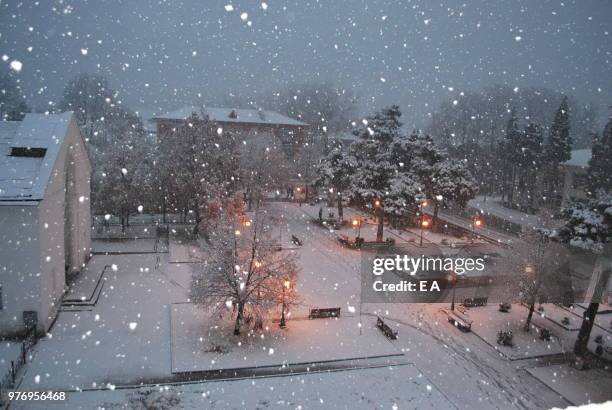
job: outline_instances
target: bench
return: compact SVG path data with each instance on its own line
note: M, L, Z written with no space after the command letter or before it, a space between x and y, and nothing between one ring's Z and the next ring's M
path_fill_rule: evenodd
M311 319L327 318L334 317L339 317L340 315L341 308L340 307L337 307L333 308L316 308L310 309L310 312L308 318Z
M294 235L291 236L293 244L295 244L297 246L302 246L303 244L301 240L297 237Z
M468 298L464 299L463 304L464 306L469 307L473 307L486 306L488 301L488 297L479 297L475 298Z
M457 311L446 311L448 319L448 321L461 330L466 332L471 330L471 326L473 321Z
M376 325L383 333L386 337L392 340L396 340L397 338L398 332L397 330L395 331L384 322L382 318L378 317L377 316L377 321Z

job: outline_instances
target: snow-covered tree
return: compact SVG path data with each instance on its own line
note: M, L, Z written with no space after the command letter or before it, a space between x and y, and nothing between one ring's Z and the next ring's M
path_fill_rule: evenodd
M600 252L603 248L604 244L612 241L612 194L601 192L598 197L582 203L577 203L570 207L564 210L565 224L555 232L554 237L573 246L589 251Z
M339 148L334 148L329 153L320 163L316 169L318 177L315 184L332 188L337 199L338 215L340 221L343 221L343 193L350 187L351 181L351 177L354 171L353 165L351 161L351 157L346 154Z
M589 191L594 195L601 191L606 192L612 192L612 118L610 118L601 136L593 141L592 152L592 156L589 162L588 179L589 177Z
M394 156L392 147L394 142L399 142L403 139L400 120L401 114L399 107L394 105L380 111L362 121L362 125L353 132L360 139L351 146L350 154L353 158L355 169L350 187L348 191L351 198L359 204L369 206L375 205L378 219L377 241L383 241L383 228L384 212L400 214L406 211L407 207L413 204L415 195L418 190L418 185L409 167L396 160L401 153Z
M323 154L329 148L327 135L333 136L348 129L350 121L353 117L355 112L357 99L351 90L339 87L330 82L311 83L297 83L289 85L286 89L274 94L268 101L268 105L291 117L310 124L309 131L313 138L313 143L320 139L323 146Z
M603 274L609 274L610 265L609 258L612 239L612 194L600 191L598 197L590 200L585 203L579 203L565 210L566 224L552 234L553 238L593 253L598 259L597 263L603 264ZM575 344L574 351L576 355L583 356L586 352L589 338L599 307L599 300L591 300L584 314L584 319Z
M570 133L570 116L567 96L564 97L556 113L550 129L548 138L544 147L544 157L548 170L545 186L545 193L547 198L554 204L560 195L558 191L559 185L559 165L571 158L572 140Z
M120 216L123 232L129 224L129 217L138 212L139 205L147 202L153 182L151 176L153 147L144 140L144 130L140 127L121 130L113 133L103 152L99 153L100 159L94 172L92 184L94 188L92 194L96 211Z
M0 121L18 121L24 118L26 112L30 111L25 98L18 82L9 74L0 73Z
M240 147L240 174L241 186L244 191L248 205L248 211L259 207L259 203L263 197L263 194L268 191L285 188L289 185L292 176L298 176L294 168L288 160L286 155L276 138L271 135L258 135L244 142Z
M515 203L529 211L534 211L537 206L536 199L539 196L535 189L537 186L537 176L542 164L543 134L542 128L538 125L530 122L519 135L518 146L520 150L516 159L516 198Z
M185 209L193 212L195 224L193 233L198 235L202 217L202 212L210 202L217 201L232 195L237 185L239 173L239 158L235 145L234 137L231 133L225 132L214 124L200 118L197 112L193 114L175 130L173 137L173 143L168 145L168 151L166 159L170 161L166 166L173 176L175 182L174 187L177 195Z
M263 212L257 212L249 228L243 227L240 223L240 215L225 210L220 214L221 222L215 231L210 234L207 258L202 269L195 271L192 277L190 295L192 301L205 308L222 312L229 308L235 316L234 334L239 335L244 322L258 324L276 307L284 301L286 305L295 304L297 299L295 288L298 272L295 253L279 252L271 245L270 228Z
M408 139L402 149L405 153L404 160L400 160L404 168L410 169L415 179L414 187L425 195L434 205L434 214L432 225L436 226L439 208L443 203L453 203L459 206L464 207L470 199L474 198L477 189L476 182L467 168L464 161L449 158L447 152L434 143L430 136L414 133Z

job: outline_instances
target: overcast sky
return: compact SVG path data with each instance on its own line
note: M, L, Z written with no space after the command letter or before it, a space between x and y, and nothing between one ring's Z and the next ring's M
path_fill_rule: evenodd
M612 24L612 0L552 1L487 0L321 1L214 1L203 0L183 1L107 0L85 1L0 1L0 63L7 68L14 59L22 62L21 78L30 104L39 109L59 100L65 81L82 72L104 74L119 92L124 103L132 108L169 109L194 101L199 92L206 101L221 101L230 93L257 101L257 96L281 88L294 81L331 81L353 90L361 97L360 110L365 113L391 103L398 103L404 112L406 123L420 124L441 101L460 91L473 91L496 82L516 86L543 85L576 95L581 101L598 103L606 117L612 102Z

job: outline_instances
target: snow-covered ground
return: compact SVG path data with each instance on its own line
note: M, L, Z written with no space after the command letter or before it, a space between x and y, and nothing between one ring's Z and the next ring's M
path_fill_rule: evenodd
M271 377L226 381L220 381L171 386L144 388L136 390L92 391L77 393L70 393L68 402L53 405L53 409L135 408L232 409L328 409L449 409L456 408L435 385L430 382L419 369L412 365L398 366L303 374L280 377ZM15 405L14 408L42 409L48 406L40 404L27 406ZM173 404L169 407L152 407L156 403Z
M360 317L345 317L326 319L304 319L290 320L286 329L280 330L277 323L270 323L267 328L257 332L251 336L233 337L231 326L219 326L202 310L191 304L174 304L171 309L172 329L172 372L179 372L260 367L266 366L303 364L392 355L400 353L396 347L382 335L369 318L360 331ZM221 349L223 353L216 352L214 348Z
M299 309L292 309L293 317L303 317L308 308L340 306L343 313L356 317L339 320L348 326L334 327L323 339L337 350L342 342L342 357L355 357L377 351L378 346L385 345L404 354L406 362L413 363L416 374L422 372L423 383L439 391L457 408L537 408L564 407L571 403L561 395L535 379L525 370L541 363L537 358L511 362L474 333L463 333L450 324L440 309L448 305L420 304L360 304L360 254L357 250L345 248L336 240L335 233L310 223L312 216L295 204L273 203L265 206L279 218L278 226L283 245L292 248L299 258L301 268L297 288L305 304ZM61 312L49 336L39 342L19 388L23 390L96 388L173 380L173 350L185 358L200 348L192 342L172 347L171 328L177 325L171 317L172 303L186 303L191 271L198 268L198 263L169 263L169 254L106 255L118 267L108 275L102 295L91 312ZM398 401L398 408L431 406L449 408L436 397L416 395L422 385L408 377L370 376L370 370L336 373L337 378L324 379L330 375L309 375L304 382L294 376L193 385L173 388L185 393L181 406L202 407L203 393L211 392L212 402L221 407L231 406L252 408L262 401L273 407L289 404L317 403L320 396L327 403L346 403L352 407L393 406L391 400ZM295 341L296 345L262 346L262 357L279 356L280 364L283 349L295 352L319 344L293 338L306 333L315 341L326 321L289 320L285 344ZM113 392L74 393L70 408L103 406L107 403L124 403L133 392L118 389ZM372 327L377 315L384 316L389 324L400 332L398 340L390 343ZM367 344L354 343L357 318L361 312ZM242 351L235 349L223 358L232 367ZM291 244L290 235L297 235L303 242L302 247ZM172 242L175 251L189 253L189 249L180 249L184 245ZM294 387L295 379L303 389ZM591 387L583 386L585 395Z
M525 227L536 227L541 226L541 219L538 215L529 214L516 210L505 207L500 203L502 199L495 197L490 197L478 196L468 202L468 206L475 208L481 211L485 214L489 214Z

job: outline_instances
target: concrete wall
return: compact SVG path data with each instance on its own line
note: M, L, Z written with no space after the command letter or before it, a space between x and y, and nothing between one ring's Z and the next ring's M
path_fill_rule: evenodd
M39 301L41 268L40 267L40 253L38 207L38 202L34 202L30 205L0 206L0 245L0 284L2 288L2 310L0 310L0 336L15 336L23 330L22 311L38 311L40 305Z
M46 331L56 316L66 285L66 275L80 271L89 257L91 248L90 229L90 167L83 141L76 125L73 121L70 126L61 151L56 161L44 198L40 205L40 241L41 287L39 315L40 330Z
M30 205L0 206L0 284L2 288L4 309L0 311L0 336L13 336L23 331L23 311L36 311L38 315L38 332L46 332L55 319L66 287L66 274L81 270L89 258L91 249L90 212L90 177L91 169L85 146L74 119L68 128L68 132L56 161L42 201L34 202Z

